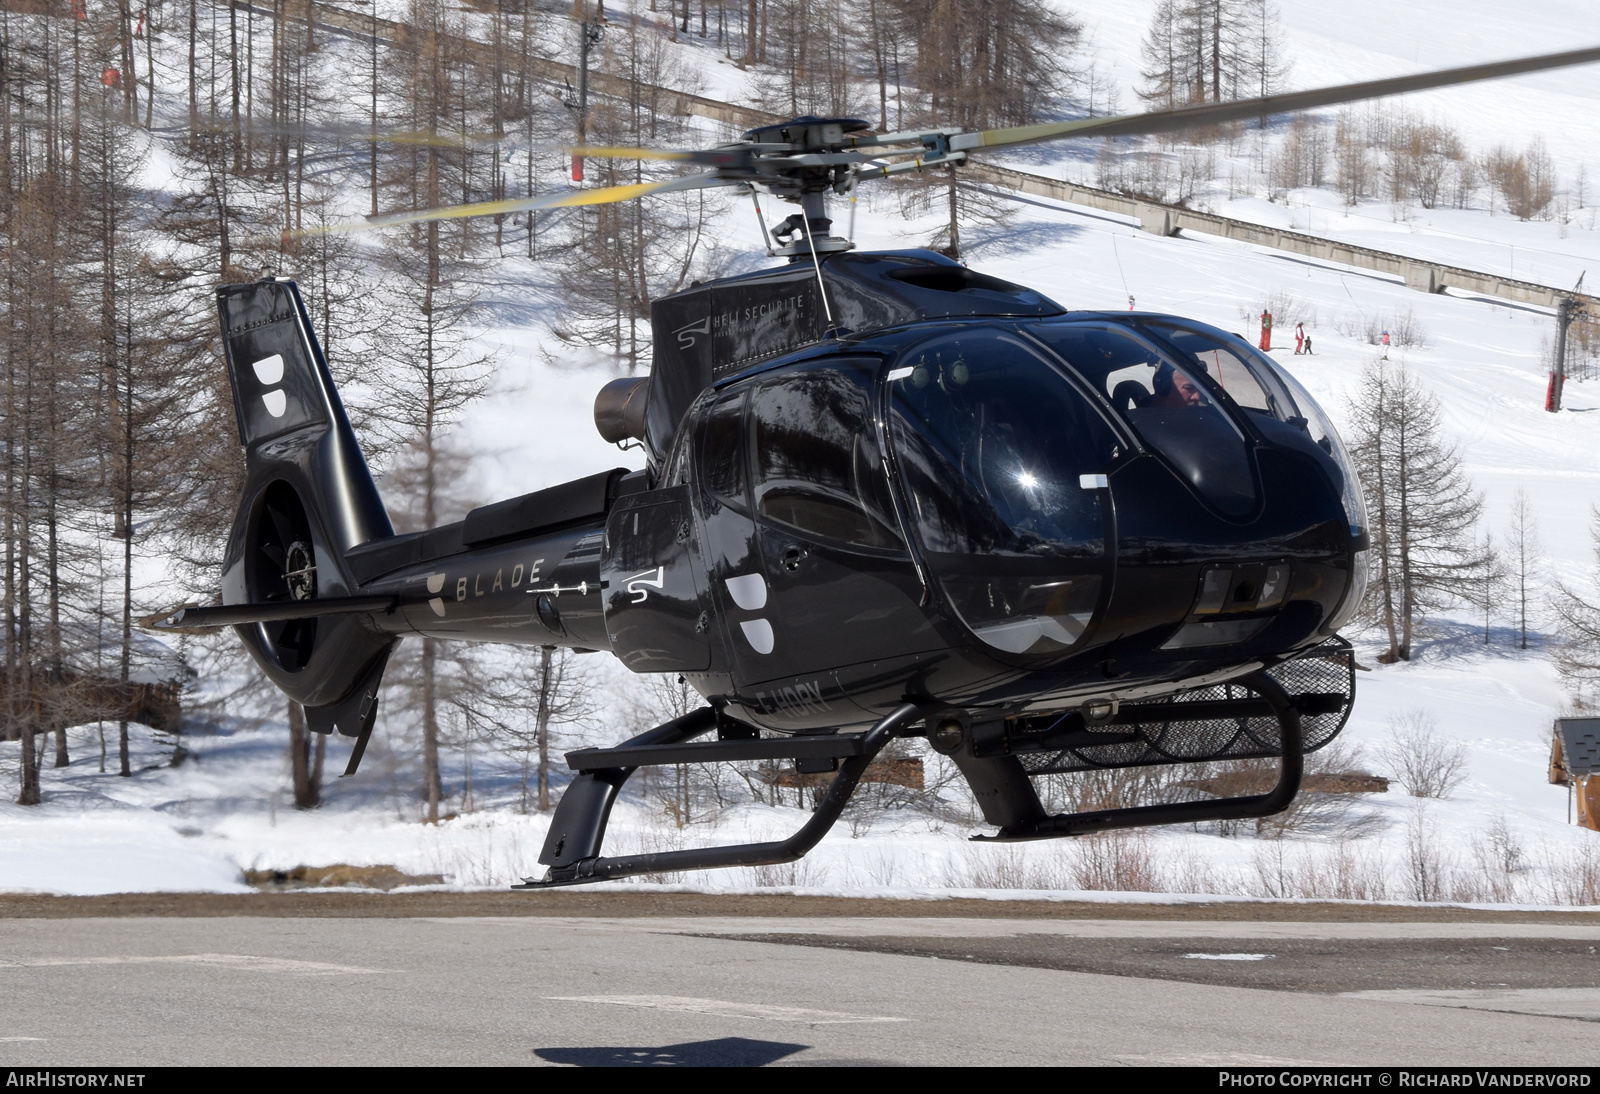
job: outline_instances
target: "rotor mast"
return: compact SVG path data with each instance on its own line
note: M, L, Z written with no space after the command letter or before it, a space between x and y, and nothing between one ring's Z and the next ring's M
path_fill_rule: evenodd
M802 257L845 251L854 248L854 241L832 234L832 222L827 213L827 196L825 190L807 190L789 199L799 202L802 212L792 215L772 230L772 235L779 244L771 250L775 256Z

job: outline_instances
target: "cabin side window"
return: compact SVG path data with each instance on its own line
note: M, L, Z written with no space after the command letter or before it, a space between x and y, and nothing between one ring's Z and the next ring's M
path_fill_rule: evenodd
M662 487L678 486L688 482L691 476L691 456L692 444L687 430L680 430L672 445L659 482Z
M872 419L870 392L876 362L831 362L787 372L759 386L751 397L753 494L758 515L767 521L792 528L817 539L851 547L902 551Z
M742 438L742 432L745 392L741 391L721 398L712 406L706 416L701 436L701 464L704 470L703 481L706 489L714 501L742 513L747 513Z

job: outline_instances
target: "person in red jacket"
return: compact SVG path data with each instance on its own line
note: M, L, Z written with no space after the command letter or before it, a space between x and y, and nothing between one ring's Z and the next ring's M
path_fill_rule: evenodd
M1305 344L1305 333L1303 323L1297 323L1295 330L1295 355L1303 355Z
M1269 311L1264 309L1261 315L1261 331L1259 347L1262 351L1270 351L1271 347L1272 315Z

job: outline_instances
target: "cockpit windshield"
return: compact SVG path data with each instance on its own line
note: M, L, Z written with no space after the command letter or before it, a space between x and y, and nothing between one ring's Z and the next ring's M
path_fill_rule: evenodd
M1237 406L1254 414L1256 421L1263 417L1303 425L1305 420L1295 400L1272 362L1252 349L1240 339L1217 332L1160 321L1147 321L1141 325L1198 363Z
M1339 493L1351 535L1359 540L1365 536L1368 520L1360 485L1352 461L1332 423L1314 399L1285 367L1239 338L1211 329L1152 319L1145 324L1156 335L1205 366L1237 405L1249 413L1254 424L1269 441L1310 454L1329 472ZM1354 561L1351 588L1329 623L1330 629L1336 628L1351 616L1363 598L1367 581L1366 548L1362 548Z
M1230 516L1245 516L1255 508L1258 498L1244 436L1197 376L1208 369L1205 360L1182 363L1124 328L1075 323L1038 325L1033 332L1060 355L1092 385L1101 390L1149 446L1161 454L1213 505Z
M1182 326L1168 322L1152 321L1147 324L1153 333L1201 363L1235 403L1252 415L1252 420L1267 438L1287 446L1308 448L1307 441L1329 459L1353 535L1360 536L1367 523L1364 502L1348 455L1332 423L1308 392L1283 366L1236 337L1205 328Z
M1116 434L1066 378L1021 339L987 328L975 332L935 339L904 355L889 373L892 433L915 518L927 552L1043 559L1098 554L1102 549L1103 525L1099 496L1080 481L1084 475L1103 471L1116 446Z
M1118 446L1117 434L1070 378L1026 340L990 327L922 342L901 356L888 371L890 430L910 513L927 561L963 620L984 642L1011 653L1052 653L1071 647L1084 634L1099 598L1105 542L1101 476Z

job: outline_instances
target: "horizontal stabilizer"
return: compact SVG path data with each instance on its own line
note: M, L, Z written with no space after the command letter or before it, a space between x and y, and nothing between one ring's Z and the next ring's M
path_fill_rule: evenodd
M200 607L184 607L166 615L147 620L146 625L157 631L182 631L214 629L228 626L296 620L343 614L391 612L399 605L399 598L391 595L335 597L294 601Z

